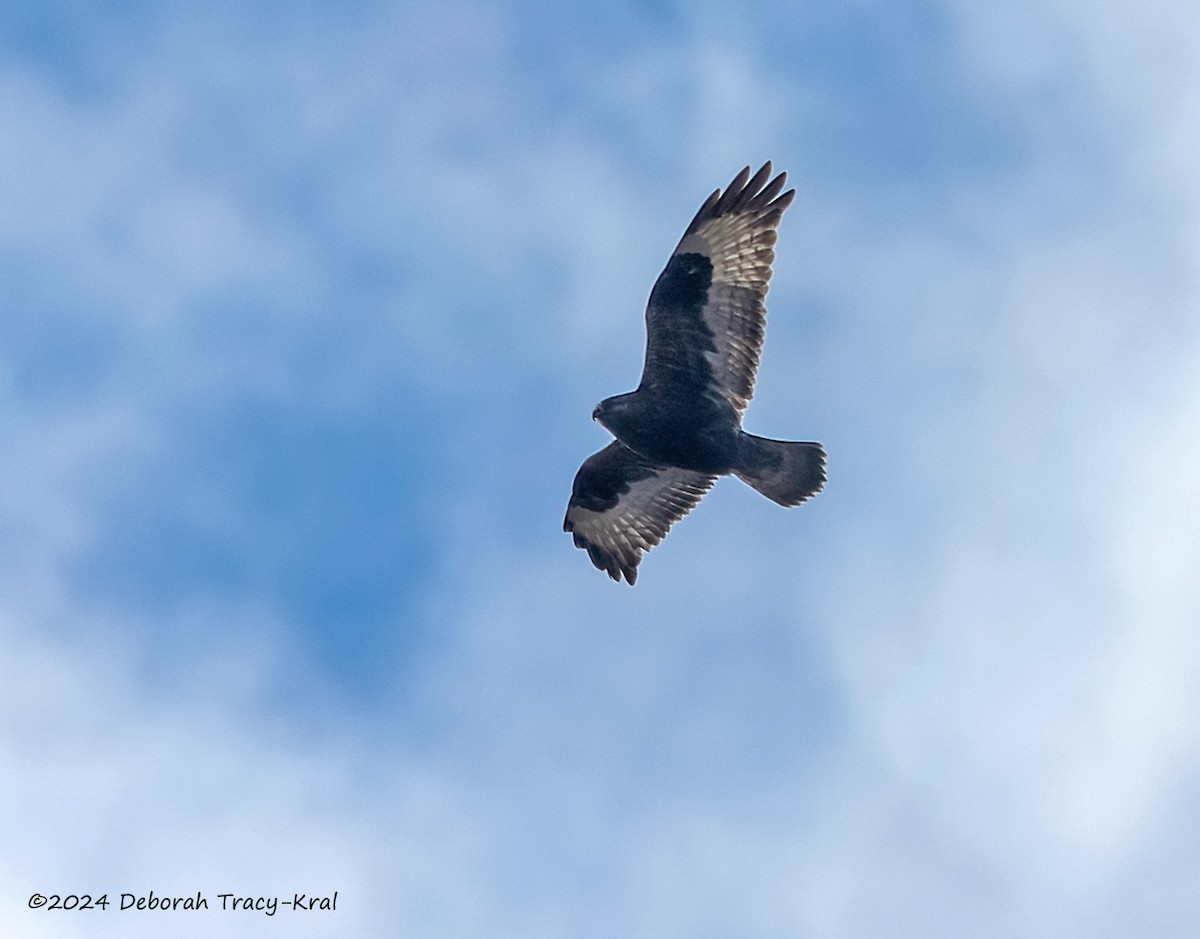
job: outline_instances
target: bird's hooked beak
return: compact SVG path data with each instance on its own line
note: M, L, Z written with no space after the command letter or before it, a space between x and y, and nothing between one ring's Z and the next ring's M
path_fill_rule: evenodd
M599 419L600 412L601 408L598 404L594 409L592 413L592 419L595 421Z

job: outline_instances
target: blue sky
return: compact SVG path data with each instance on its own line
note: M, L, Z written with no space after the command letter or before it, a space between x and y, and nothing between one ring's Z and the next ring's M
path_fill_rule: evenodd
M0 13L0 751L0 933L25 936L236 935L591 936L1192 936L1200 925L1200 740L1193 717L1200 705L1200 437L1200 184L1200 14L1166 3L808 3L568 5L453 3L9 4ZM699 202L743 166L770 158L799 191L781 229L764 361L746 427L774 437L821 440L830 452L830 485L814 502L788 513L728 479L645 560L636 589L609 583L560 530L572 474L607 438L588 418L596 401L637 384L647 292ZM337 891L339 911L299 923L255 914L33 913L31 892L281 895Z

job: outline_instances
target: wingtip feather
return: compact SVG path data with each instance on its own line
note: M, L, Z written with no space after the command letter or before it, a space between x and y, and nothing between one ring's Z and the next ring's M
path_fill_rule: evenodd
M732 207L733 210L743 209L752 205L758 204L760 195L770 176L772 167L770 161L767 161L750 180L743 185Z
M730 211L741 196L750 176L751 168L747 165L739 172L729 184L720 198L712 208L712 216L718 216Z
M787 172L780 172L772 178L773 164L769 159L751 177L751 169L748 164L735 176L724 190L718 189L711 194L701 207L685 231L685 237L694 232L706 221L722 216L745 212L753 212L775 221L790 204L796 194L794 189L781 193L787 181Z

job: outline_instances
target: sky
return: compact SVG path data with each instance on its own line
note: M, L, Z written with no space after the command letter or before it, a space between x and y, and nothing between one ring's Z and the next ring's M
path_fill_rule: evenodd
M0 917L4 936L814 937L1193 937L1200 928L1200 403L1200 8L1161 0L971 2L956 0L547 4L539 2L47 3L0 7ZM827 490L789 512L726 479L644 559L636 588L610 583L560 529L574 471L608 436L588 418L595 403L638 382L648 289L704 196L769 158L798 191L781 225L764 355L746 429L772 437L823 441L830 455ZM221 911L219 897L327 897L337 891L337 911ZM119 910L121 896L206 896L209 910ZM30 909L32 894L108 896L107 910Z

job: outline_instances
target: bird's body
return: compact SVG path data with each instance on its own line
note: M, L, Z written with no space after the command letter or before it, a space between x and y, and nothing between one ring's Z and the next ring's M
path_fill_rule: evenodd
M634 392L608 399L597 409L596 419L627 446L655 462L714 475L730 473L736 461L739 422L735 411L725 402L703 401L694 406L687 406L680 395L653 389L640 389Z
M673 523L690 511L720 475L735 474L781 505L797 505L818 491L824 483L824 452L819 444L767 440L742 431L741 416L752 394L765 328L765 301L778 223L795 190L780 194L786 178L782 173L768 183L772 167L768 162L751 180L748 166L723 193L715 191L700 209L652 290L646 314L647 347L642 379L635 391L602 400L592 415L618 439L585 461L576 477L564 525L598 568L634 584L642 553L662 539Z

